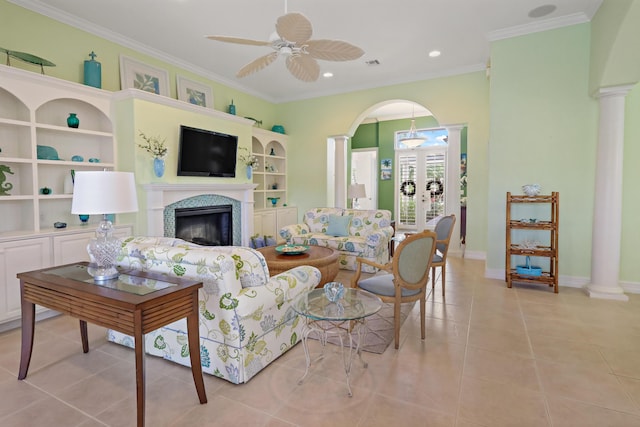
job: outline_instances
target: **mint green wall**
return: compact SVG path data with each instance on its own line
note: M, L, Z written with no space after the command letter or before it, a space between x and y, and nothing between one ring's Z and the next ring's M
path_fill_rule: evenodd
M114 91L120 90L119 54L124 54L144 63L167 70L169 74L170 97L177 99L176 73L212 87L214 98L214 110L225 111L233 98L238 116L251 117L263 121L263 128L270 129L276 122L276 112L271 103L202 77L159 60L106 40L12 4L4 0L0 0L0 46L6 49L27 52L44 58L56 64L56 67L45 67L45 74L51 76L79 83L83 82L83 62L91 51L95 51L102 66L102 86L105 90ZM39 67L14 59L10 65L40 73ZM0 60L4 63L6 56L0 53Z
M560 192L559 259L560 275L590 277L591 231L594 196L595 151L597 139L597 102L588 95L590 32L588 23L494 42L491 51L491 141L489 145L489 181L487 269L504 269L505 217L506 191L521 194L523 184L539 183L544 194L554 191ZM473 194L469 175L469 195Z
M623 194L622 217L622 227L620 281L640 282L640 273L638 267L640 263L640 252L637 247L640 240L640 222L637 217L640 210L640 198L638 192L638 183L640 183L640 169L638 165L640 161L640 107L640 84L636 84L626 97L625 112L625 137L623 157Z
M640 39L640 0L608 0L603 2L591 23L592 31L591 59L590 66L591 73L590 80L590 93L595 94L599 88L603 87L623 85L640 81L640 62L637 55L638 43Z

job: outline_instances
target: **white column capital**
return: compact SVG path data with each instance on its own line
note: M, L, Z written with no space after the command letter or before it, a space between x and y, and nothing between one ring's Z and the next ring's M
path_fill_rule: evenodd
M626 96L629 91L631 91L634 85L623 85L619 86L604 87L599 89L596 95L597 98L601 98L613 96Z

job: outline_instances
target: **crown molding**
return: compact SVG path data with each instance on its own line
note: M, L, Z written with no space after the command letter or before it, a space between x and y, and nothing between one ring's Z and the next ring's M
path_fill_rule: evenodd
M573 25L590 22L590 18L582 12L560 17L548 19L543 21L538 21L522 25L502 29L487 33L487 37L490 42L533 33L551 30Z
M80 18L76 17L44 4L36 0L6 0L9 2L42 15L125 47L157 59L221 84L259 98L275 104L276 100L270 99L263 94L255 91L195 65L177 58L173 56L121 35L115 32Z

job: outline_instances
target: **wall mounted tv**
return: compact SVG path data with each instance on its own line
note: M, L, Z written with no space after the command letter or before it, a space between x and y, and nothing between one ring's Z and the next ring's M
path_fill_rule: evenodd
M178 165L177 176L235 177L238 139L237 136L181 125L180 130Z

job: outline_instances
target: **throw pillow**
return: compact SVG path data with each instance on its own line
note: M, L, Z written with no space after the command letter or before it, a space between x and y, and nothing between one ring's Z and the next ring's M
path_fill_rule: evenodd
M344 216L330 215L329 218L328 227L326 233L328 235L336 237L343 237L349 235L349 228L352 216L348 215Z
M263 236L256 235L251 237L251 241L253 245L253 248L261 248L265 246L265 240Z

